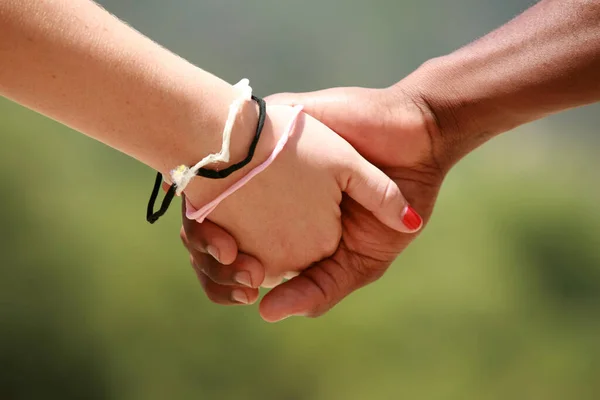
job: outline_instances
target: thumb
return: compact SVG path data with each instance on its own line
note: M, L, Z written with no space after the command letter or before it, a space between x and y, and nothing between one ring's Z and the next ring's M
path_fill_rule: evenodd
M371 211L380 222L397 231L407 233L414 233L420 230L423 224L422 218L407 202L396 183L384 173L361 156L357 154L355 161L351 163L346 171L346 176L342 180L342 190L367 210Z
M329 258L321 261L309 268L305 269L302 273L288 281L277 286L265 295L260 304L259 310L263 319L268 322L276 322L292 316L318 317L328 311L350 293L369 282L365 282L365 274L359 273L358 269L342 267L344 265L333 258Z

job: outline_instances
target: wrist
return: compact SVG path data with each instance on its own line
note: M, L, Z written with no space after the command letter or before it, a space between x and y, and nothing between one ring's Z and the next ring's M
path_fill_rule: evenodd
M165 177L170 177L170 171L181 165L192 167L208 155L218 153L222 150L224 130L230 113L230 106L240 99L240 91L227 83L220 80L216 80L209 88L189 83L189 87L183 95L184 101L175 106L179 109L179 120L186 122L174 124L165 133L166 138L171 138L172 142L168 148L161 150L163 159L158 169ZM229 154L228 160L210 163L204 167L220 171L238 162L246 157L251 143L255 136L258 119L258 105L254 100L242 101L231 127L230 139L228 148ZM202 81L196 77L187 82Z
M248 172L261 163L267 158L275 145L275 137L269 117L265 114L265 120L259 139L255 144L253 156L249 162L226 177L221 179L213 179L196 176L189 183L185 190L186 195L194 205L202 205L212 200L235 182L245 176ZM229 162L218 162L207 164L204 168L221 171L247 158L256 136L259 125L259 104L253 100L244 102L237 115L231 133L230 151ZM222 142L222 126L218 133L219 144L208 153L215 154L221 149ZM203 151L189 166L193 165L208 154Z
M468 66L454 59L450 55L429 60L410 75L395 85L410 96L412 100L420 109L437 158L449 168L469 153L496 135L509 129L505 126L506 122L494 117L486 118L486 110L480 105L484 100L472 94L478 92L474 85L478 84L472 80L465 79L469 70Z

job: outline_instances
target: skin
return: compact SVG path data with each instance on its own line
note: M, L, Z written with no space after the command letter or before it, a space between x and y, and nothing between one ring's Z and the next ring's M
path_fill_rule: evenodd
M502 27L454 53L428 61L413 73L393 86L385 89L339 88L312 93L275 95L268 101L279 104L304 104L307 112L340 134L366 158L385 172L402 190L406 198L428 222L444 177L461 158L492 138L515 127L566 109L600 101L600 2L591 0L544 0ZM260 313L266 321L277 321L295 315L312 317L322 315L355 290L381 277L392 262L417 235L401 235L382 225L366 210L349 198L342 201L344 231L339 247L332 257L322 260L296 277L270 291L261 302ZM227 294L236 288L234 281L210 279L215 275L225 276L230 269L244 270L244 266L253 263L247 254L238 254L234 238L216 225L183 223L182 238L191 254L207 295L218 304L229 304ZM251 273L260 274L260 265L254 262ZM218 252L220 264L206 252Z
M165 174L178 165L192 165L208 154L220 150L223 129L230 105L238 95L231 85L176 56L137 32L89 0L3 0L0 6L0 94L56 120L133 157ZM226 278L244 284L228 294L231 300L241 304L255 301L259 284L279 281L286 271L299 271L333 253L344 233L340 204L343 194L353 198L390 229L401 232L415 231L402 223L407 203L392 180L362 157L341 137L311 116L305 115L300 118L290 140L273 165L220 204L209 219L224 228L238 239L236 246L254 258L245 264L246 268L261 268L251 275L233 273ZM288 105L268 106L266 122L253 161L241 171L221 180L193 179L184 194L196 208L204 205L269 156L294 113ZM231 163L244 158L255 131L258 117L255 102L247 102L236 122L232 136ZM213 273L216 282L224 282L225 278Z

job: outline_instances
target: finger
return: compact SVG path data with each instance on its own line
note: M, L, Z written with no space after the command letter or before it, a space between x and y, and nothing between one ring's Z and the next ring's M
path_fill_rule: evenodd
M182 241L189 243L186 247L195 249L203 253L208 253L222 264L227 265L233 263L236 258L238 253L238 249L236 241L227 231L210 221L206 220L201 224L193 220L188 219L185 215L185 198L183 202L183 214L182 218L183 224L181 235Z
M304 106L303 111L328 126L336 125L340 131L340 124L344 124L340 120L339 116L341 110L351 115L353 110L348 107L354 107L355 103L351 102L353 88L332 88L318 91L303 93L281 93L272 95L265 98L267 103L275 105L287 105L291 106L300 105Z
M221 285L236 286L243 286L257 289L265 279L265 270L261 263L254 257L244 254L238 254L237 243L226 231L208 220L201 224L189 220L184 216L184 222L181 232L181 238L184 245L197 262L196 266L209 278L214 282Z
M199 281L209 299L216 304L225 305L242 305L253 304L258 299L259 293L258 289L254 289L245 287L228 286L220 285L216 283L206 276L200 269L196 267L192 257L191 261Z
M342 176L342 190L374 215L382 223L399 232L414 233L421 229L423 221L419 214L409 205L396 184L384 173L361 156L357 155L348 164L347 169Z
M357 266L348 268L343 265L352 265L352 263L340 263L334 257L324 260L305 270L299 275L271 290L262 300L260 306L260 313L263 319L268 322L276 322L291 316L298 316L317 317L328 311L350 293L374 279Z
M188 248L195 263L194 267L200 270L215 283L226 286L240 286L253 288L257 288L261 286L265 278L265 273L262 264L252 256L240 253L234 262L229 265L222 265L212 257L196 250Z

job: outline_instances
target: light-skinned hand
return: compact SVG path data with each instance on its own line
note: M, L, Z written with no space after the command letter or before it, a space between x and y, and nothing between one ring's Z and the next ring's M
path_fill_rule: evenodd
M293 135L283 151L271 166L251 180L248 184L221 203L209 217L210 221L199 224L184 217L183 241L191 254L191 260L207 293L212 300L221 304L241 303L246 304L254 302L258 296L257 286L272 286L280 282L286 273L299 273L307 267L334 254L338 257L345 256L335 249L349 247L351 251L355 246L353 241L358 239L355 225L347 217L347 209L357 204L379 228L402 235L420 229L420 222L405 225L408 206L396 184L386 175L367 161L341 137L311 116L305 115L300 119ZM261 150L256 153L257 161L266 158L293 115L292 107L276 105L268 107L268 119L261 137ZM186 190L186 197L197 207L208 202L231 182L214 181L202 183L202 191ZM310 273L299 277L273 291L272 296L284 290L307 290L306 295L319 288L309 279ZM336 265L328 262L310 270L318 271L325 267L323 274L339 274ZM228 267L206 262L208 251ZM236 259L238 247L242 253Z
M442 157L443 152L436 138L438 134L425 105L400 85L385 89L339 88L304 94L279 94L266 99L272 104L305 105L305 111L335 131L364 156L388 175L400 188L406 198L426 223L432 211L442 180L450 166ZM261 302L260 313L266 321L277 321L292 315L299 315L312 317L322 315L350 293L379 278L417 235L399 232L382 223L374 214L350 196L344 196L341 205L343 229L340 244L332 255L316 263L296 277L272 289ZM238 288L233 281L221 279L237 271L246 270L258 280L264 271L260 262L243 251L238 254L236 243L226 230L214 224L199 224L185 221L181 238L192 251L197 269L202 271L201 280L210 299L221 304L228 303L232 292ZM408 224L421 224L418 214L403 215ZM219 262L207 253L214 253L217 248Z

